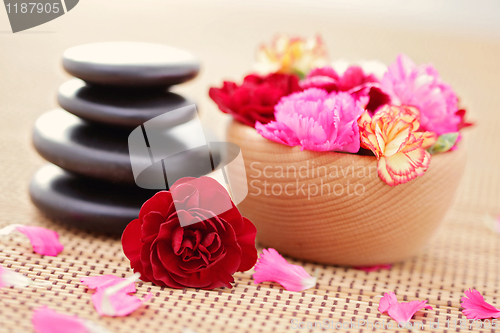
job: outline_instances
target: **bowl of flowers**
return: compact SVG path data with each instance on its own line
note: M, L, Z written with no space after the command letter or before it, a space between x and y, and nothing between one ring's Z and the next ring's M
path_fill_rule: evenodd
M242 214L256 225L258 242L293 257L328 264L363 266L395 263L418 253L434 233L451 205L465 166L465 151L460 142L462 138L460 131L471 124L465 121L465 110L459 108L457 96L449 84L443 82L433 65L416 65L407 55L401 54L388 66L375 62L347 66L343 63L328 64L325 48L319 37L309 40L280 36L269 46L262 46L258 54L258 72L246 76L241 85L226 80L221 87L212 87L208 93L221 110L235 117L227 129L227 140L240 146L247 174L243 181L248 188L248 195L238 206Z

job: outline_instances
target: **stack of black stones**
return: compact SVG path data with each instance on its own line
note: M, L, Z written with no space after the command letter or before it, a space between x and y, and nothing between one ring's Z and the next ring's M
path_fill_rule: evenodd
M195 107L185 107L194 104L193 100L168 91L169 87L191 80L199 73L200 63L192 54L185 51L155 44L114 42L83 45L68 49L63 56L63 67L70 74L77 77L63 84L58 91L58 102L61 108L44 114L36 121L33 137L34 146L40 155L51 163L38 170L31 181L30 190L31 199L38 208L48 216L71 225L94 231L119 234L130 221L138 217L140 206L158 190L140 188L136 185L129 155L128 139L131 132L149 120L175 110L175 117L161 117L161 126L168 130L174 128L166 145L173 144L178 148L188 141L204 135L190 125L197 116ZM190 154L188 159L175 165L182 169L186 165L196 165L200 156ZM205 171L190 176L201 176Z

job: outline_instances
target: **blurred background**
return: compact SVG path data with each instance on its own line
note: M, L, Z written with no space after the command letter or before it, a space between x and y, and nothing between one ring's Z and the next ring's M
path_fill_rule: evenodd
M27 187L31 173L44 162L31 147L31 132L34 121L39 115L56 107L56 90L70 76L63 72L60 61L63 51L71 46L102 41L139 41L161 43L187 49L199 56L203 66L200 75L194 80L173 89L197 99L203 122L222 138L230 117L221 113L209 99L207 93L210 86L221 84L223 79L241 82L243 75L251 71L256 49L261 42L269 43L276 33L306 36L321 34L328 49L332 61L340 59L352 60L377 59L387 64L393 61L398 53L407 53L417 63L433 63L444 79L454 87L469 113L469 119L475 120L478 126L467 132L464 142L469 152L467 175L463 182L459 200L471 203L474 210L498 213L500 209L500 179L498 171L500 136L498 129L500 125L500 1L488 0L478 1L450 0L398 1L394 0L360 1L295 0L291 1L233 1L97 0L82 0L74 9L56 20L23 32L12 34L6 12L0 9L0 113L9 122L0 123L0 149L8 177L2 177L1 191L11 191L13 198L10 202L0 202L0 211L5 210L12 221L26 219L26 211L11 209L17 203L25 205L28 200Z

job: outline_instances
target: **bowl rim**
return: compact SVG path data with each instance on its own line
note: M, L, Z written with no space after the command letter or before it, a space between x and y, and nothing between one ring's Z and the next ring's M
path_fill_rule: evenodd
M273 153L282 155L301 154L308 154L313 158L322 157L320 156L330 155L333 159L349 157L360 162L364 160L368 162L378 161L375 155L361 155L356 153L352 153L331 151L320 151L302 150L300 146L290 146L267 139L262 136L253 128L240 122L235 119L232 119L227 128L226 134L226 138L230 137L234 138L234 135L229 134L235 129L240 132L245 131L243 135L238 135L244 138L248 138L245 140L239 139L235 142L238 146L242 143L247 143L251 142L264 145L270 147L274 146L275 148ZM463 151L463 146L460 141L457 145L457 149L447 151L447 152L435 154L431 154L431 161L437 158L439 160L446 159L448 156L453 155L459 151Z

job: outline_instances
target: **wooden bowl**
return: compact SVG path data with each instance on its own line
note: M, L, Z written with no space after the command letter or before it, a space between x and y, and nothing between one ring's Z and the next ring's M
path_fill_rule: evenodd
M262 137L252 128L233 120L228 129L227 141L237 144L241 149L245 165L248 188L248 195L238 206L243 216L249 218L257 228L257 241L264 246L274 248L282 254L319 263L359 266L394 263L401 261L417 253L426 243L436 230L451 205L465 166L465 153L463 147L452 152L433 155L429 168L424 175L405 184L391 187L379 179L377 173L377 161L375 157L331 152L300 151L300 147L291 147L273 142Z

